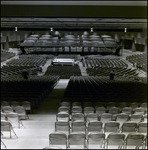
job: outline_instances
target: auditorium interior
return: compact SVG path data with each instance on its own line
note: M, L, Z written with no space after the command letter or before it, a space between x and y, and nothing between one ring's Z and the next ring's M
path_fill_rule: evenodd
M54 1L1 1L1 149L147 149L147 1L62 1Z

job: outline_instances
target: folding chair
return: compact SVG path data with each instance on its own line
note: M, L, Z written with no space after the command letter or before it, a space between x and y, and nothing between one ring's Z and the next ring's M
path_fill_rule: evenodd
M145 113L145 109L141 107L137 107L139 108L135 108L134 113L135 114L139 114L144 115Z
M6 120L6 114L2 112L1 113L1 120Z
M105 134L104 133L94 132L90 132L89 134L88 132L87 143L87 149L105 149Z
M126 135L130 132L136 132L137 127L137 123L136 122L128 121L124 123L123 124L121 128L121 132L125 134Z
M16 101L12 101L11 104L11 106L14 110L14 107L19 106L20 106L20 102Z
M94 113L94 108L92 107L84 107L84 114L85 116L90 113Z
M31 103L29 101L24 101L22 102L22 105L25 108L26 112L28 114L28 111L32 113L32 110L31 110ZM30 119L28 118L28 119ZM29 117L29 116L28 116Z
M64 101L60 103L60 106L66 106L70 108L70 102Z
M14 109L15 111L18 115L20 119L21 121L21 119L25 119L29 118L29 116L28 118L24 107L22 106L16 106Z
M57 113L56 117L56 121L67 121L67 123L70 119L69 113L64 112L60 112L58 113Z
M1 120L1 130L2 134L4 132L10 132L10 138L12 138L12 136L11 132L13 132L15 134L16 138L17 136L14 130L13 129L13 128L10 122L8 121Z
M55 131L58 132L62 132L66 134L67 136L70 132L70 126L68 121L56 121L55 124Z
M99 119L98 120L98 115L95 113L90 113L86 115L86 120L87 124L91 121L98 121Z
M84 108L87 107L93 107L93 106L92 102L83 102L83 106Z
M23 127L23 124L19 117L20 116L16 113L12 113L14 112L10 113L6 113L7 122L8 120L14 128L15 127L18 126L16 127L20 128L20 123Z
M76 132L72 132L74 133L70 133L68 136L68 149L85 149L86 148L85 139L85 134L84 133Z
M75 106L82 106L81 102L76 102L76 101L72 103L72 107Z
M120 124L119 122L112 121L108 121L110 122L106 122L104 126L104 131L107 138L107 134L108 135L112 132L119 132L119 128Z
M82 107L80 106L73 106L71 112L71 114L78 113L82 113Z
M142 133L147 134L147 122L142 122L138 123L138 125L137 129L139 133Z
M71 118L72 122L79 120L80 121L85 121L85 117L83 113L75 113L73 114L72 114Z
M105 124L105 123L112 120L112 114L108 113L104 113L100 116L100 120L103 124L103 129Z
M147 103L143 103L139 106L143 108L144 108L147 113Z
M87 134L90 132L103 132L102 126L102 122L100 121L91 121L87 124L89 125L86 127Z
M55 133L50 133L49 136L49 146L58 146L62 148L63 149L67 149L67 135L65 133L59 132L53 132Z
M130 106L133 110L134 112L135 108L138 108L138 103L136 102L134 102L130 104Z
M104 107L96 107L96 114L100 116L101 115L104 113L106 113L106 108Z
M117 115L116 120L116 121L120 123L120 129L122 125L122 124L127 121L129 120L129 115L125 113L121 113Z
M123 108L122 109L122 113L127 113L125 114L131 115L133 113L133 109L130 107L125 107Z
M2 109L3 112L6 113L13 112L13 108L10 106L3 106Z
M78 120L71 123L71 132L81 132L85 134L86 130L86 123L84 121L80 121Z
M133 114L130 116L130 120L137 123L141 122L142 120L143 115L137 114Z
M125 134L121 133L110 133L107 138L106 141L106 149L124 149L125 145ZM111 146L110 148L108 147Z
M70 110L69 107L65 106L61 106L58 108L58 112L64 112L69 113Z
M109 113L113 115L112 118L112 120L115 120L117 115L119 112L119 108L117 107L110 107L108 111Z
M106 106L107 110L108 110L112 107L116 107L116 103L114 102L109 102L105 104L107 105Z
M144 145L144 138L145 136L141 133L129 133L126 138L126 147L124 148L128 149L132 149L130 148L135 149L139 149L141 146L141 149Z
M55 146L46 146L48 147L44 147L43 150L46 149L63 149L61 147Z

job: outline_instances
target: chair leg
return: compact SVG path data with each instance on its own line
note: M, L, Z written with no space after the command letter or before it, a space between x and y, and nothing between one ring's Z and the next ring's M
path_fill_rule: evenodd
M3 141L1 139L1 143L5 146L3 147L7 148Z
M14 130L12 129L13 132L17 138L18 138Z

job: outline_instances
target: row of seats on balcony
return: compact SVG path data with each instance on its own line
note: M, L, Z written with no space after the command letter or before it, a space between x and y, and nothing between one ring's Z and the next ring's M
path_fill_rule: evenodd
M30 102L32 107L34 108L38 107L41 102L45 99L56 84L59 79L59 76L42 76L44 77L30 76L31 77L27 80L25 80L20 78L16 78L16 76L13 76L12 78L7 81L8 80L5 80L1 81L1 88L2 86L1 95L1 100L6 101L20 101L18 102L24 101L28 101Z
M147 96L146 91L147 86L145 83L141 83L137 81L128 78L118 77L117 76L116 80L110 80L106 77L84 76L74 76L76 77L71 77L63 97L65 98L69 98L70 100L76 98L82 102L85 101L94 101L107 102L111 101L116 102L123 101L128 102L126 101L133 102L131 101L136 102L142 101L140 102L146 101Z
M140 69L146 72L147 72L147 53L142 53L144 54L139 54L127 56L126 59L127 60L131 63L134 64L132 65L138 69Z
M79 66L78 65L70 66L72 65L68 66L48 66L47 71L46 70L45 75L48 75L46 76L51 75L56 75L60 76L61 79L68 79L72 76L81 76L81 72Z
M5 51L1 51L1 62L3 62L15 56L15 53L7 52Z

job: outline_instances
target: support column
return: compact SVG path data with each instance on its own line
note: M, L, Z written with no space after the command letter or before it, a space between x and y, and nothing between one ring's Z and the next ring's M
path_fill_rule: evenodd
M7 35L5 45L5 50L9 50L9 39Z

